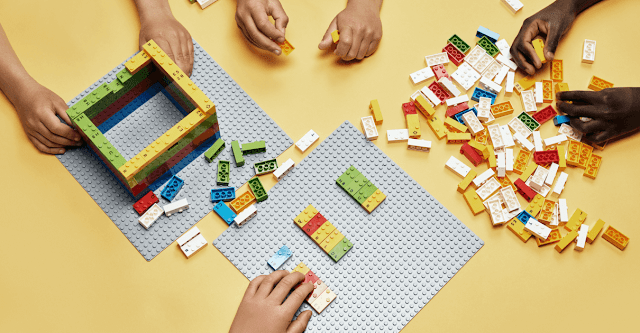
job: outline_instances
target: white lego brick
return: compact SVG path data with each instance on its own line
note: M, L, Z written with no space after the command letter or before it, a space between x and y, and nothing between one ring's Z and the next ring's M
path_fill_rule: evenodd
M471 168L453 156L451 156L447 162L446 161L445 167L458 175L463 178L470 172Z
M423 96L428 103L433 107L433 105L428 99L421 91L422 90L417 90L417 91L413 93L410 97L410 99L413 103L418 97L419 96Z
M490 55L485 52L475 64L476 65L472 65L479 73L483 73L495 60Z
M388 142L397 142L408 141L409 138L408 129L397 129L393 130L387 130L387 134Z
M507 76L505 88L505 93L512 93L514 88L515 80L515 72L510 70Z
M495 118L491 112L489 115L489 118L483 123L487 124L491 124L495 119Z
M535 93L535 100L536 104L542 104L543 102L543 83L541 82L535 82L534 95Z
M501 184L493 177L489 179L483 184L483 185L476 189L476 192L481 200L485 200L501 188Z
M585 39L583 46L583 50L582 61L584 63L593 63L595 60L596 45L596 41L594 40Z
M484 76L480 78L480 84L481 88L489 91L495 94L498 94L502 89L502 87L498 84L497 84L490 79Z
M509 69L515 72L517 69L517 64L508 58L506 57L502 54L498 54L496 58L497 61L505 66Z
M469 64L470 66L475 68L475 66L486 52L483 48L478 45L476 45L467 55L465 58L465 63Z
M512 187L508 186L501 189L501 193L508 211L511 212L520 208L520 205L517 197Z
M430 66L425 68L410 74L410 77L414 84L417 84L435 76Z
M447 105L448 106L452 106L460 104L464 102L468 102L469 100L469 99L468 95L464 94L466 95L460 95L460 96L448 99L445 101Z
M513 149L506 148L508 149L505 150L506 166L506 170L507 172L511 172L513 171L514 161L514 156Z
M408 149L411 150L415 150L420 151L429 152L431 147L431 141L415 139L408 138Z
M500 70L494 79L493 82L498 85L501 86L502 83L506 77L509 71L509 68L506 66L502 66ZM502 55L497 55L500 56Z
M558 205L559 221L562 222L568 222L569 217L568 216L568 207L566 201L566 199L559 199L558 201Z
M483 204L487 210L489 208L488 204L493 201L495 200L498 201L502 206L504 203L504 199L503 199L501 191L496 191L496 192L484 201L483 200Z
M502 136L501 130L499 124L495 124L487 126L488 132L494 147L494 149L499 149L504 147L504 142Z
M300 140L295 143L296 147L302 152L304 152L315 142L319 139L319 136L312 130L311 130L305 134Z
M205 9L206 8L210 5L217 1L218 0L197 0L198 3L201 7L201 9Z
M580 142L582 137L582 133L576 130L572 127L569 125L565 124L561 124L561 125L558 131L558 135L563 134L567 137L575 141L576 141Z
M528 186L537 193L544 197L546 197L551 190L551 188L545 184L544 183L540 189L534 189L531 185L531 181L532 177L529 177L525 183Z
M179 246L182 246L198 235L200 232L198 228L194 226L193 228L189 230L176 240Z
M507 208L503 209L503 215L505 219L505 221L509 221L518 215L522 212L522 210L519 206L517 209L511 212L509 212Z
M438 81L443 88L455 97L459 97L461 93L450 79L446 77L443 77Z
M521 96L521 100L523 108L526 112L533 112L537 111L537 106L536 106L534 93L531 89L526 91L522 91L520 94Z
M328 288L323 292L323 294L316 299L313 303L310 303L310 305L319 315L337 296L333 291Z
M482 74L482 76L488 78L486 79L492 80L500 71L502 67L502 65L496 61L492 59L492 60L485 70Z
M180 248L186 257L189 258L200 250L207 246L209 244L208 243L204 237L200 234L199 234L185 244L181 246L180 247Z
M538 166L535 171L534 173L531 177L531 188L535 190L540 191L545 182L546 178L548 174L548 170L542 166Z
M559 224L558 207L557 203L555 206L554 204L554 209L550 223L551 226L558 226Z
M506 159L505 152L500 152L498 153L497 154L497 165L496 172L498 177L505 177L506 175Z
M368 116L366 117L362 117L361 119L361 123L366 139L370 141L377 140L378 138L378 133L376 125L373 116Z
M441 104L443 102L426 86L419 90L436 106Z
M560 195L562 192L564 188L566 182L568 178L568 174L564 172L561 172L557 179L556 184L553 190L554 193L558 195Z
M490 118L491 112L491 98L481 97L479 98L479 102L476 107L476 108L478 112L477 118L482 121L486 121Z
M474 136L478 133L483 131L484 127L476 116L474 112L466 112L462 117L463 121L468 128L472 135L474 135Z
M256 204L252 204L252 205L248 207L239 213L234 219L234 221L238 227L242 226L243 225L251 219L257 215L257 211Z
M149 229L154 222L164 213L163 209L156 203L155 203L139 218L139 222L145 229Z
M495 172L491 169L489 169L474 178L473 182L476 187L480 187L483 184L490 178L495 175Z
M511 59L510 49L510 45L508 43L505 39L499 39L495 44L498 48L500 51L500 55L508 59Z
M585 246L588 233L589 229L589 226L585 224L581 224L580 228L578 232L578 236L576 240L576 244L574 248L574 250L579 251L583 251Z
M502 206L498 200L494 200L487 203L487 207L493 226L500 225L506 222L505 218L504 218Z
M542 134L538 131L533 131L533 140L535 151L542 151L544 150L543 147L541 135Z
M282 179L288 172L294 168L295 164L295 162L291 159L289 159L286 161L276 169L273 173L274 176L278 181Z
M516 117L515 117L510 121L509 121L508 125L514 132L515 133L519 133L522 137L526 139L531 135L532 131L521 121Z
M568 140L567 136L563 134L559 134L561 135L554 136L543 140L545 146L549 146L559 144L564 142Z
M505 149L506 148L507 148L515 146L515 143L513 139L512 134L507 125L501 125L500 128L501 133Z
M431 67L437 65L450 63L449 62L448 54L445 52L441 52L443 53L432 54L434 55L425 56L425 61L428 67Z
M451 76L466 92L468 90L480 79L481 75L466 62L463 62Z
M178 212L182 213L181 212L189 208L188 199L184 198L177 201L172 202L168 204L163 207L166 216L170 216L175 213Z
M518 0L501 0L512 12L514 14L518 11L523 8L523 4Z
M518 144L517 145L523 149L526 149L527 151L531 151L535 148L533 144L527 139L520 134L521 133L516 132L513 136L514 141Z
M549 169L548 174L545 180L545 184L549 186L551 186L553 183L557 174L559 166L557 163L552 163Z
M529 219L525 225L525 230L542 240L546 240L551 232L551 228L548 227L538 221L534 218L533 217Z

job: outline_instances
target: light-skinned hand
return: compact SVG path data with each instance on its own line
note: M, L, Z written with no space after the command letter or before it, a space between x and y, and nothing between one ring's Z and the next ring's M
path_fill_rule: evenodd
M238 26L248 41L258 48L266 50L280 56L282 51L279 45L274 42L283 43L285 39L285 30L288 24L289 20L281 4L278 0L237 0L237 6L235 18ZM274 19L275 25L269 21L269 15Z
M162 11L156 12L158 13L141 15L140 17L141 25L139 37L139 47L141 51L146 42L153 39L158 45L178 66L183 72L189 76L192 74L194 58L194 48L192 38L187 29L179 22L174 17L170 12Z

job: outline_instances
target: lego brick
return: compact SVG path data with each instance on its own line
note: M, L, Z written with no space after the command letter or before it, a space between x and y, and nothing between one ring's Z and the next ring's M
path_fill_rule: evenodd
M537 237L535 238L536 240L537 246L539 247L550 244L556 243L560 241L562 237L560 231L557 229L552 229L547 238L543 240Z
M569 139L563 134L561 134L556 136L548 138L543 140L544 144L546 147L556 145L563 143Z
M292 251L285 245L284 245L272 256L271 256L267 262L270 267L274 270L278 270L292 255Z
M543 80L542 82L542 86L543 102L546 103L552 103L554 98L553 91L553 81L549 80ZM545 121L541 121L537 119L541 124Z
M566 160L565 147L561 145L557 147L559 158L558 166L559 164L558 170L562 171L562 170L566 169Z
M314 234L317 238L323 232L315 233L323 226L325 227L321 230L325 230L331 232L334 228L331 223L326 223L328 222L324 216L320 213L317 213L301 228L307 235L313 239ZM319 240L322 241L323 238ZM333 227L332 229L329 227ZM326 238L326 233L325 236Z
M561 92L568 91L570 90L568 85L569 84L560 82L555 85L555 91L556 93Z
M566 199L559 199L558 201L558 205L559 221L562 222L568 222L569 219L568 214L568 207L566 203Z
M295 167L295 163L292 159L288 159L288 160L277 168L273 173L274 176L278 181L282 179L285 175Z
M485 126L485 129L481 132L477 133L474 140L481 144L486 145L487 145L488 139L488 131Z
M531 236L531 234L525 230L525 225L518 220L518 219L514 217L514 218L511 219L507 225L507 229L508 229L514 233L519 239L526 243Z
M129 60L125 63L125 68L132 74L136 74L140 70L152 62L151 58L148 53L143 50L135 55Z
M229 161L219 160L218 163L218 168L216 184L219 186L222 185L227 186L229 185L230 175L230 163Z
M235 199L230 202L230 206L233 211L238 214L251 205L256 202L256 198L251 191L246 191ZM308 220L304 220L304 223L308 222ZM303 224L302 220L298 223ZM317 213L317 211L313 214Z
M463 98L462 102L456 103L451 105L453 105L458 104L464 102L468 102L468 97L465 96L467 95L461 95L461 93L456 87L453 83L448 76L439 79L438 82L442 88L444 88L449 94L455 96L453 97Z
M408 129L397 129L395 130L387 130L387 134L388 142L400 142L407 141L409 138L409 134Z
M530 187L535 190L537 191L541 191L545 181L548 174L548 170L545 168L541 166L537 166L536 170L535 171L532 175L530 179Z
M542 222L550 223L552 220L555 211L556 205L553 201L545 199L543 204L538 215L538 220Z
M447 162L446 161L445 167L458 175L463 178L467 176L471 169L470 167L464 164L464 163L453 156L451 156Z
M501 206L500 201L501 200L489 200L485 202L487 209L486 207L487 212L490 216L491 221L493 226L501 225L508 221L504 220L503 210Z
M534 161L535 159L535 152L540 152L544 151L543 146L543 144L540 132L538 131L534 131L532 134L535 151L534 154ZM537 163L540 164L542 163Z
M569 219L567 223L565 224L564 228L568 231L573 231L578 229L580 225L584 223L586 219L587 215L588 214L579 209L576 209L576 210Z
M445 64L449 62L448 54L445 52L441 52L443 53L439 53L431 55L425 56L425 61L428 67L436 66L437 65L441 64Z
M205 9L206 8L218 0L194 0L197 1L201 8L201 9Z
M544 41L539 38L532 40L532 44L535 52L538 57L543 64L547 62L547 60L544 55Z
M294 222L298 227L303 228L318 212L316 208L311 205L308 205L299 215L294 218ZM248 193L250 192L245 192Z
M372 183L369 181L360 188L353 196L356 201L361 205L372 195L373 195L378 188Z
M532 218L528 220L528 221L525 225L525 230L540 239L545 240L549 237L551 230L552 229L539 222L533 218Z
M583 251L586 243L589 226L585 224L582 224L579 229L578 231L578 235L576 241L576 246L575 244L574 250L579 251Z
M511 147L515 146L515 143L513 139L512 134L507 125L503 125L499 127L504 145L504 147Z
M376 124L382 124L383 120L383 118L379 104L379 102L375 99L370 101L369 109L373 116ZM312 132L306 133L309 135L309 133L314 133L309 136L317 136L315 132L310 131ZM427 68L424 70L429 69L430 71L430 68ZM318 140L317 139L317 138L312 141ZM313 137L308 138L313 139ZM307 145L305 146L309 146L311 145Z
M579 233L575 230L570 232L566 235L556 244L555 249L560 253L571 243L577 238L578 234Z
M499 190L500 190L501 186L499 182L493 177L488 180L481 186L477 188L476 192L479 198L484 201Z
M410 74L410 77L413 83L416 84L420 83L424 81L433 77L434 77L434 73L430 67L425 67L427 68L422 69ZM377 100L373 100L376 101L377 103Z
M489 55L494 58L500 51L497 47L487 36L483 36L477 43L477 45L483 48L487 53Z
M458 192L462 194L466 191L468 187L471 183L473 179L477 176L477 174L475 170L470 170L464 178L458 185Z
M458 123L463 124L464 124L464 122L462 118L463 115L468 112L473 112L476 116L477 118L477 109L474 108L476 107L473 107L471 108L455 114L453 117Z
M582 148L582 144L581 143L576 141L570 140L567 147L567 157L566 164L569 165L574 166L578 166L579 162L580 152Z
M478 112L477 118L483 122L487 122L491 117L491 99L486 97L479 97L479 102L476 108Z
M526 76L514 84L514 87L519 94L530 89L534 87L535 83L536 82L534 78L530 76Z
M300 140L295 143L296 147L302 152L304 153L309 147L319 139L319 136L312 130L311 130L305 134Z
M164 198L169 201L172 201L180 190L184 184L184 181L180 178L174 175L171 178L167 183L167 184L163 190L162 189L161 196Z
M500 129L500 125L498 124L488 125L487 127L491 141L493 144L494 149L499 149L504 148L505 145L502 137L502 133Z
M530 178L524 183L528 186L536 193L542 195L540 196L545 197L551 192L551 188L545 184L539 187L533 188L531 184L531 178Z
M568 178L568 174L561 172L557 179L556 184L553 190L554 193L558 195L560 195L564 188L566 182Z
M447 99L448 99L452 96L441 86L435 81L428 86L426 87L429 88L420 90L424 92L428 90L432 92L437 98L441 102L437 103L436 104L436 100L432 99L434 97L427 95L427 97L435 104L433 105L438 105L440 104Z
M338 244L343 240L344 236L338 229L334 229L319 245L327 254Z
M349 183L343 188L351 197L355 198L356 193L364 186L369 182L367 178L363 175L361 174L357 176Z
M250 219L254 218L257 214L257 209L255 204L253 204L248 207L240 212L236 217L233 222L239 227L245 225Z
M532 118L535 120L540 124L542 124L558 115L557 114L554 108L550 105L532 115Z
M513 171L514 164L514 160L513 149L505 149L506 157L506 171L511 172Z
M257 202L261 202L267 199L268 195L263 186L259 178L255 177L257 178L253 178L248 181L249 187L255 198Z
M549 186L551 186L553 183L557 174L559 167L560 166L556 163L552 163L549 169L548 175L547 176L545 180L545 184Z
M277 45L281 47L282 53L283 55L288 56L295 48L291 45L289 41L285 39L282 43L276 42Z
M520 92L522 105L524 112L522 113L531 112L536 112L537 110L535 95L533 91L529 90L525 91Z
M251 142L251 143L242 144L241 150L243 155L262 153L266 152L266 144L264 140L260 140L260 141Z
M500 51L501 55L507 59L511 59L510 49L510 45L508 43L505 39L502 39L495 42L496 47L498 47Z
M492 81L502 69L503 65L493 59L487 67L482 74L481 84L485 86L490 87L490 91L496 94L502 89L500 85L495 83ZM484 89L488 88L483 87ZM484 81L482 80L484 77ZM505 75L506 77L506 72Z
M523 3L518 0L501 0L502 3L506 5L509 10L514 14L518 11L523 8Z
M166 216L170 216L176 212L182 213L185 210L189 208L188 199L184 198L179 200L178 201L172 202L162 207L164 211Z
M515 87L515 72L511 71L510 70L508 74L507 72L507 77L505 85L505 94L510 93L508 94L512 93Z
M609 225L601 237L606 240L621 250L625 249L629 241L629 237L626 236L616 229Z
M319 314L337 297L335 293L328 288L311 304L312 308Z
M483 75L480 79L480 84L479 82L480 87L486 91L496 95L502 90L502 87L498 84L494 82L486 76L484 74L486 74L489 70L488 68ZM492 99L491 103L493 104L495 101L495 99Z
M336 262L338 262L353 246L353 245L345 236L341 241L336 244L328 253L331 258Z
M518 70L517 69L517 64L511 60L510 53L508 58L502 54L498 54L500 55L497 55L496 59L499 63L503 65L503 69L501 70L506 70L506 73L502 74L505 76L503 78L507 76L509 70L514 71ZM499 83L496 79L495 83L501 84L501 80Z
M361 205L368 213L371 213L376 208L386 199L386 195L383 193L378 189Z
M580 142L583 134L573 129L570 125L566 124L561 124L559 130L558 129L558 134L563 134L565 135L572 140Z
M514 161L514 165L513 170L518 174L522 174L526 169L531 155L532 154L525 150L520 150L515 160Z
M317 216L321 214L319 213L303 228L303 230L319 247L328 235L329 236L336 228L331 222L327 221L322 217L322 219L318 219ZM313 224L315 221L320 222L324 221L324 223L320 223L319 227L315 228L311 233L307 232L309 224Z
M272 159L260 162L254 164L254 169L257 176L266 174L274 172L278 167L277 160L275 159Z
M306 276L310 271L310 269L302 262L292 270L291 273L298 272Z
M521 112L517 117L519 120L533 132L534 131L540 127L540 125L533 117L529 115L525 112Z
M587 236L586 242L591 244L597 237L603 229L605 222L601 219L599 219L594 225L588 233Z
M463 133L467 132L468 128L463 124L458 122L453 118L446 118L444 122L444 126L449 132L456 133Z
M590 64L594 62L595 60L596 45L596 41L594 40L585 39L583 46L582 61L580 62L584 63L588 63Z
M525 210L522 210L516 217L518 220L519 221L524 224L527 224L528 221L534 217L531 214Z
M210 192L211 202L215 203L220 201L224 201L226 202L234 200L236 198L235 193L235 188L231 187L223 187L221 188L213 189L212 188Z
M472 64L472 67L480 73L483 73L491 64L495 62L495 61L492 56L486 53L485 53L480 56L480 58L474 63L476 64Z
M243 159L243 154L238 141L234 139L231 143L232 150L236 167L240 167L244 165L245 161L244 157Z
M333 30L331 34L333 43L338 43L339 39L339 31L337 30Z
M213 210L221 219L229 225L233 222L237 214L233 212L230 208L221 201L219 201L215 206L214 204Z
M451 76L465 91L469 90L480 78L481 76L475 69L466 62L465 62L460 65L457 69Z
M590 158L592 155L593 147L592 147L585 143L581 143L581 147L580 152L578 159L578 165L577 165L579 168L586 169L589 162ZM599 168L599 162L598 160L597 165Z
M515 193L512 187L510 186L508 187L502 187L500 190L501 193L508 211L511 212L520 208L520 205Z
M428 119L432 117L435 113L435 111L432 105L424 96L420 95L415 99L414 104L417 109L421 113Z
M472 95L471 100L478 101L482 97L491 98L491 104L494 104L497 96L496 94L484 90L476 87L474 90Z
M447 135L447 144L460 144L468 141L472 139L470 133L458 133L448 132Z
M417 114L417 112L416 110L413 102L409 102L407 103L403 103L402 105L403 113L405 117L410 114Z
M557 126L561 126L562 124L566 124L569 125L570 123L570 117L565 115L558 115L553 118L554 125Z
M492 178L495 174L495 173L492 169L488 169L476 177L473 181L473 182L476 187L480 187L483 184L488 180Z
M447 53L450 60L452 62L457 66L459 66L464 60L465 55L462 51L458 49L455 45L450 42L443 48L443 50L442 51Z
M447 41L452 44L459 50L463 53L466 53L470 48L471 47L458 36L459 35L453 34Z
M336 178L336 182L341 188L346 189L347 186L357 177L361 176L361 174L354 166L350 166L337 180Z
M481 156L467 143L464 143L461 148L460 151L474 166L478 166L483 160Z
M135 203L134 202L133 207L139 215L143 215L152 205L159 202L159 200L155 195L153 192L148 192L148 193Z
M555 82L562 82L563 80L563 60L558 59L554 59L550 68L550 79Z
M525 211L534 217L537 217L543 206L545 201L544 196L540 195L541 194L536 194L535 196L529 203L525 209Z
M500 35L482 26L480 26L477 31L476 33L476 37L481 38L485 36L493 43L496 43Z
M521 133L516 132L513 136L513 138L518 146L523 150L532 151L533 151L535 147L534 146L531 142L522 136Z
M411 139L408 139L408 144L407 148L410 150L429 152L431 147L431 141L413 139L409 138Z
M216 140L214 144L206 151L204 155L206 160L210 163L224 150L225 146L225 142L221 138Z
M433 72L435 77L435 81L439 81L443 78L448 78L450 77L444 65L443 64L439 64L432 67L431 68Z
M485 210L485 206L484 206L482 201L479 197L475 190L471 189L467 191L466 191L463 196L467 204L471 210L474 215L476 215L480 213Z
M419 116L416 114L410 114L406 116L406 118L408 133L410 138L419 138L421 135L421 131L420 127Z
M537 151L533 152L533 157L536 164L541 165L553 163L557 163L559 162L559 158L558 151L556 150L548 150L544 151ZM535 133L533 134L538 133L540 132L534 132Z
M530 187L525 184L525 182L520 179L517 179L514 183L518 191L523 197L525 200L530 201L534 198L536 194Z
M159 217L164 213L164 210L156 203L154 203L138 220L141 225L146 229L148 230L154 222L156 222Z
M501 103L495 104L491 106L491 111L493 114L495 118L497 118L510 114L512 114L514 111L513 107L510 101L509 101Z

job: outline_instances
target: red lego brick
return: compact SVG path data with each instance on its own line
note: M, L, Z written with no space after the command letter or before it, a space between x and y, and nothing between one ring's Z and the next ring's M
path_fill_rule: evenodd
M305 276L305 278L303 282L301 283L305 283L309 282L314 283L320 279L310 270L309 271Z
M303 230L307 235L311 237L314 232L327 221L320 213L317 213L308 223L304 225Z
M479 155L477 151L466 142L461 146L460 153L464 155L474 166L478 166L483 160L481 156Z
M402 106L403 112L405 117L410 114L417 114L417 111L415 107L414 102L410 102L406 103L403 103Z
M443 49L442 51L447 53L449 58L456 66L460 66L460 64L464 61L465 55L454 45L450 43L448 43Z
M154 203L158 203L159 199L156 197L154 193L150 191L138 201L133 205L133 207L137 212L139 215L143 215Z
M553 119L556 115L557 117L557 113L554 108L550 105L532 115L533 118L541 124L542 124L547 121Z
M452 97L448 92L444 89L435 81L427 87L442 101L444 101Z
M446 117L452 117L456 114L468 109L469 109L468 103L466 102L464 102L457 105L449 107L446 112Z
M539 165L544 165L552 163L559 163L559 155L557 150L549 150L545 151L537 151L533 153L534 162Z
M536 193L535 191L525 184L525 182L518 178L514 183L517 189L518 193L520 193L523 197L523 198L529 202L535 197Z
M439 81L441 77L446 77L450 79L450 77L443 64L439 64L441 65L438 65L431 67L432 70L435 75L436 81Z

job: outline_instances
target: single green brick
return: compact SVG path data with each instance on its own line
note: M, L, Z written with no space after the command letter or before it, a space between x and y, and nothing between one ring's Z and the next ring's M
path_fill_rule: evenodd
M266 146L265 141L258 141L254 142L245 144L242 145L242 151L243 155L254 154L265 152L266 152Z
M350 183L351 183L353 179L361 174L354 166L350 166L336 181L337 184L342 188L346 190L346 186Z
M233 141L232 141L231 145L236 165L236 167L239 167L244 165L245 161L242 155L242 152L240 148L239 142L237 140Z
M535 131L540 125L537 121L525 112L522 112L517 118L525 124L531 131Z
M251 179L248 182L250 189L253 193L255 197L257 202L265 201L268 197L267 193L264 188L259 178L256 177Z
M484 36L476 43L480 46L491 56L494 57L500 52L496 45L490 40L485 36Z
M358 203L362 205L378 188L372 183L369 181L355 194L354 198Z
M338 262L353 246L353 245L345 236L334 248L329 251L329 256L336 262Z
M223 185L228 186L229 182L230 174L230 161L220 160L218 162L217 184L218 185Z
M205 153L204 155L207 162L211 163L219 154L225 147L225 142L220 138L216 140L216 141Z
M105 158L112 164L115 169L118 169L127 162L124 158L112 144L104 137L104 141L99 144L94 144Z
M364 185L368 183L368 180L364 175L360 174L360 175L355 177L351 183L347 184L345 189L349 195L355 199L356 194Z
M466 53L470 48L470 47L465 41L461 39L458 35L455 34L447 40L450 42L459 49L462 53Z
M121 71L116 74L116 76L120 82L124 84L124 83L132 77L133 77L133 73L132 75L127 68L123 68Z
M270 159L272 160L268 160L260 162L254 164L254 168L256 173L256 175L261 175L273 172L274 171L278 168L277 160L275 159Z

